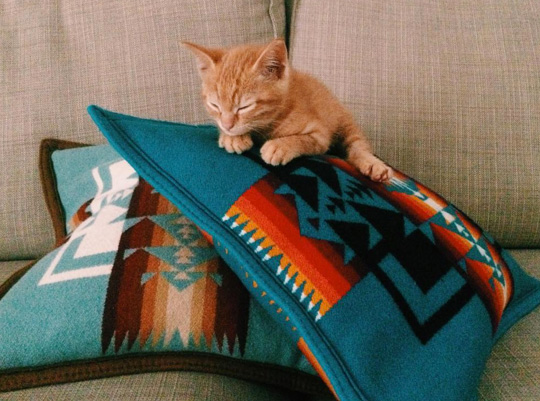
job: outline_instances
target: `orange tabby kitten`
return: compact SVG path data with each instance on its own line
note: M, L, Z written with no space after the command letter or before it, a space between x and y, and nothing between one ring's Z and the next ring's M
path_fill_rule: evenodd
M276 39L266 45L246 45L228 49L208 48L188 42L183 42L196 56L202 81L202 94L206 108L219 127L219 146L231 153L241 153L253 147L252 133L261 134L266 141L261 148L262 159L267 163L274 165L284 164L301 155L323 154L334 144L341 144L346 152L346 159L361 172L375 181L388 181L392 176L392 169L373 155L370 144L350 113L321 82L306 74L295 70L289 65L285 43L282 39Z

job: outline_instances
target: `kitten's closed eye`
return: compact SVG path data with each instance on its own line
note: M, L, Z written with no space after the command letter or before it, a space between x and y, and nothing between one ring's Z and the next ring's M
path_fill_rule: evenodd
M213 109L219 112L220 110L221 112L219 105L215 103L211 102L208 102L208 105Z
M239 113L240 114L248 111L254 108L256 104L256 102L249 102L251 103L246 103L242 104L239 106L234 108L233 110L235 114ZM207 104L213 109L218 112L222 112L220 105L217 103L208 101Z
M240 113L249 111L250 110L254 108L256 104L256 102L250 102L252 103L248 103L236 108L236 112Z

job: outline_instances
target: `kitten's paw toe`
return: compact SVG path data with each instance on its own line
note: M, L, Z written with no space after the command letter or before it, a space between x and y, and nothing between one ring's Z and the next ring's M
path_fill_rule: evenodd
M224 149L228 152L231 153L229 143L228 136L224 135L225 134L220 134L218 140L218 145L219 147Z
M388 166L382 162L381 162L374 164L371 170L371 174L369 175L370 179L376 182L389 182L393 175L393 169Z
M233 147L234 151L238 154L240 154L252 148L253 144L253 142L250 135L243 135L239 136L231 137L235 139L233 142Z
M387 165L382 161L375 157L373 157L363 161L357 166L361 173L369 177L372 181L377 182L389 182L393 176L393 172L392 168Z
M275 141L270 140L264 144L261 148L261 156L263 160L267 163L275 166L280 165L284 165L291 161L295 156L292 152L274 142Z
M261 148L261 156L264 161L268 164L275 165L279 164L279 160L282 152L276 144L271 141L267 141Z
M224 148L227 152L240 154L248 150L253 146L253 142L250 135L231 136L223 134L219 136L218 144L220 148Z

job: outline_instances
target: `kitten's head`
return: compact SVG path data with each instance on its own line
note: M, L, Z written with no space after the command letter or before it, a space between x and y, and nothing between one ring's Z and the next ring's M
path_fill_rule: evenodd
M208 48L188 42L181 42L194 53L197 59L198 68L202 81L202 92L204 103L208 112L218 125L223 133L234 136L263 129L271 124L282 109L289 88L289 69L285 44L282 39L276 39L268 44L260 46L254 45L247 45L227 49L215 48Z

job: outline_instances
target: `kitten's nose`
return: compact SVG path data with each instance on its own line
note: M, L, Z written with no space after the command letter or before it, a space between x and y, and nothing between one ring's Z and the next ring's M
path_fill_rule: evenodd
M233 115L223 115L221 119L221 122L224 129L229 130L234 127L235 123L235 116Z

